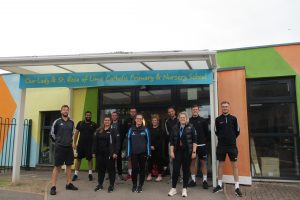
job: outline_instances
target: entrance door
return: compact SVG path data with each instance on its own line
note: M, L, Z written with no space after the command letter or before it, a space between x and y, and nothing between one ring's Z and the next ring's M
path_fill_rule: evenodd
M200 115L205 118L206 118L210 124L210 112L209 85L194 85L190 86L150 86L130 87L116 88L112 87L108 88L99 88L99 104L100 111L99 124L102 124L103 117L114 111L118 112L121 120L124 121L129 115L129 108L133 106L137 109L139 113L142 113L145 119L146 126L151 126L151 114L158 114L160 118L160 124L163 125L165 120L168 118L167 109L170 106L174 106L177 112L187 111L190 117L191 115L191 106L195 104L200 105ZM210 147L210 143L208 140L208 147Z
M49 135L50 135L51 127L53 123L56 119L60 117L60 111L47 111L45 112L41 112L41 123L40 142L39 162L41 164L54 164L54 144L55 143L51 142Z

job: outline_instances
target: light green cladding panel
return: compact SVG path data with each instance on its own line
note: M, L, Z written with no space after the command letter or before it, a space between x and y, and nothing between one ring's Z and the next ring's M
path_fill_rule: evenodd
M228 67L245 66L246 68L246 77L249 78L270 77L281 76L295 75L294 71L287 63L278 53L274 48L270 47L270 48L244 49L246 50L243 50L221 51L217 53L217 59L218 65L222 68Z
M86 97L85 99L84 112L88 110L92 112L92 117L93 121L97 122L97 118L98 98L98 88L87 88ZM83 114L84 116L84 113Z

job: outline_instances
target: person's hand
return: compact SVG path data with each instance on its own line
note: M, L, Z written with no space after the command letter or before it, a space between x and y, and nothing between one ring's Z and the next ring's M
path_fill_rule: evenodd
M78 145L74 144L72 145L74 150L77 150L77 146Z
M172 152L171 151L170 156L172 160L176 158L175 157L174 152Z
M155 147L153 146L151 146L151 150L155 150Z
M192 158L192 160L196 159L196 152L192 152L191 160Z
M117 158L117 154L113 154L112 158L113 156L113 159L116 159Z

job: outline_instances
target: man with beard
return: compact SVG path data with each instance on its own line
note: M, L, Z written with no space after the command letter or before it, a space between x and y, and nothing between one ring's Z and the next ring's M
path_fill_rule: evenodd
M121 135L125 135L125 138L128 138L128 132L132 126L134 126L136 122L135 123L135 119L137 114L137 109L135 107L131 107L129 111L130 116L125 121L123 127L123 134ZM132 171L132 167L131 160L129 157L128 162L128 174L126 180L131 180Z
M92 173L93 165L92 147L93 141L93 136L97 128L97 126L95 122L91 121L92 115L91 111L86 111L85 114L85 120L78 122L75 132L73 146L74 149L77 150L77 161L75 167L75 172L72 181L76 181L77 180L80 167L82 158L86 158L86 160L88 160L89 173L88 177L91 182L93 179ZM78 142L78 147L77 144L77 140L80 132L80 136Z
M50 192L51 195L56 195L56 186L57 178L60 172L62 165L66 164L66 179L67 181L66 190L78 190L78 188L74 186L71 182L71 167L73 164L74 156L72 146L72 142L74 130L74 122L68 117L69 111L69 106L64 104L61 108L61 117L55 120L51 128L50 137L53 142L55 142L55 149L54 166L52 174L51 181L52 186Z

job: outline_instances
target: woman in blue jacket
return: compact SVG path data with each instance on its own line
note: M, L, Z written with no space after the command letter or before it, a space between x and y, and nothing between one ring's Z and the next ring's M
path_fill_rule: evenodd
M127 156L131 158L132 166L132 184L133 182L132 192L136 192L141 193L143 190L143 186L145 178L145 172L146 162L148 158L150 155L150 141L149 132L147 128L143 125L143 115L141 114L137 114L135 120L136 123L129 129L128 134L128 147ZM138 175L139 173L139 185L137 185L137 181Z

